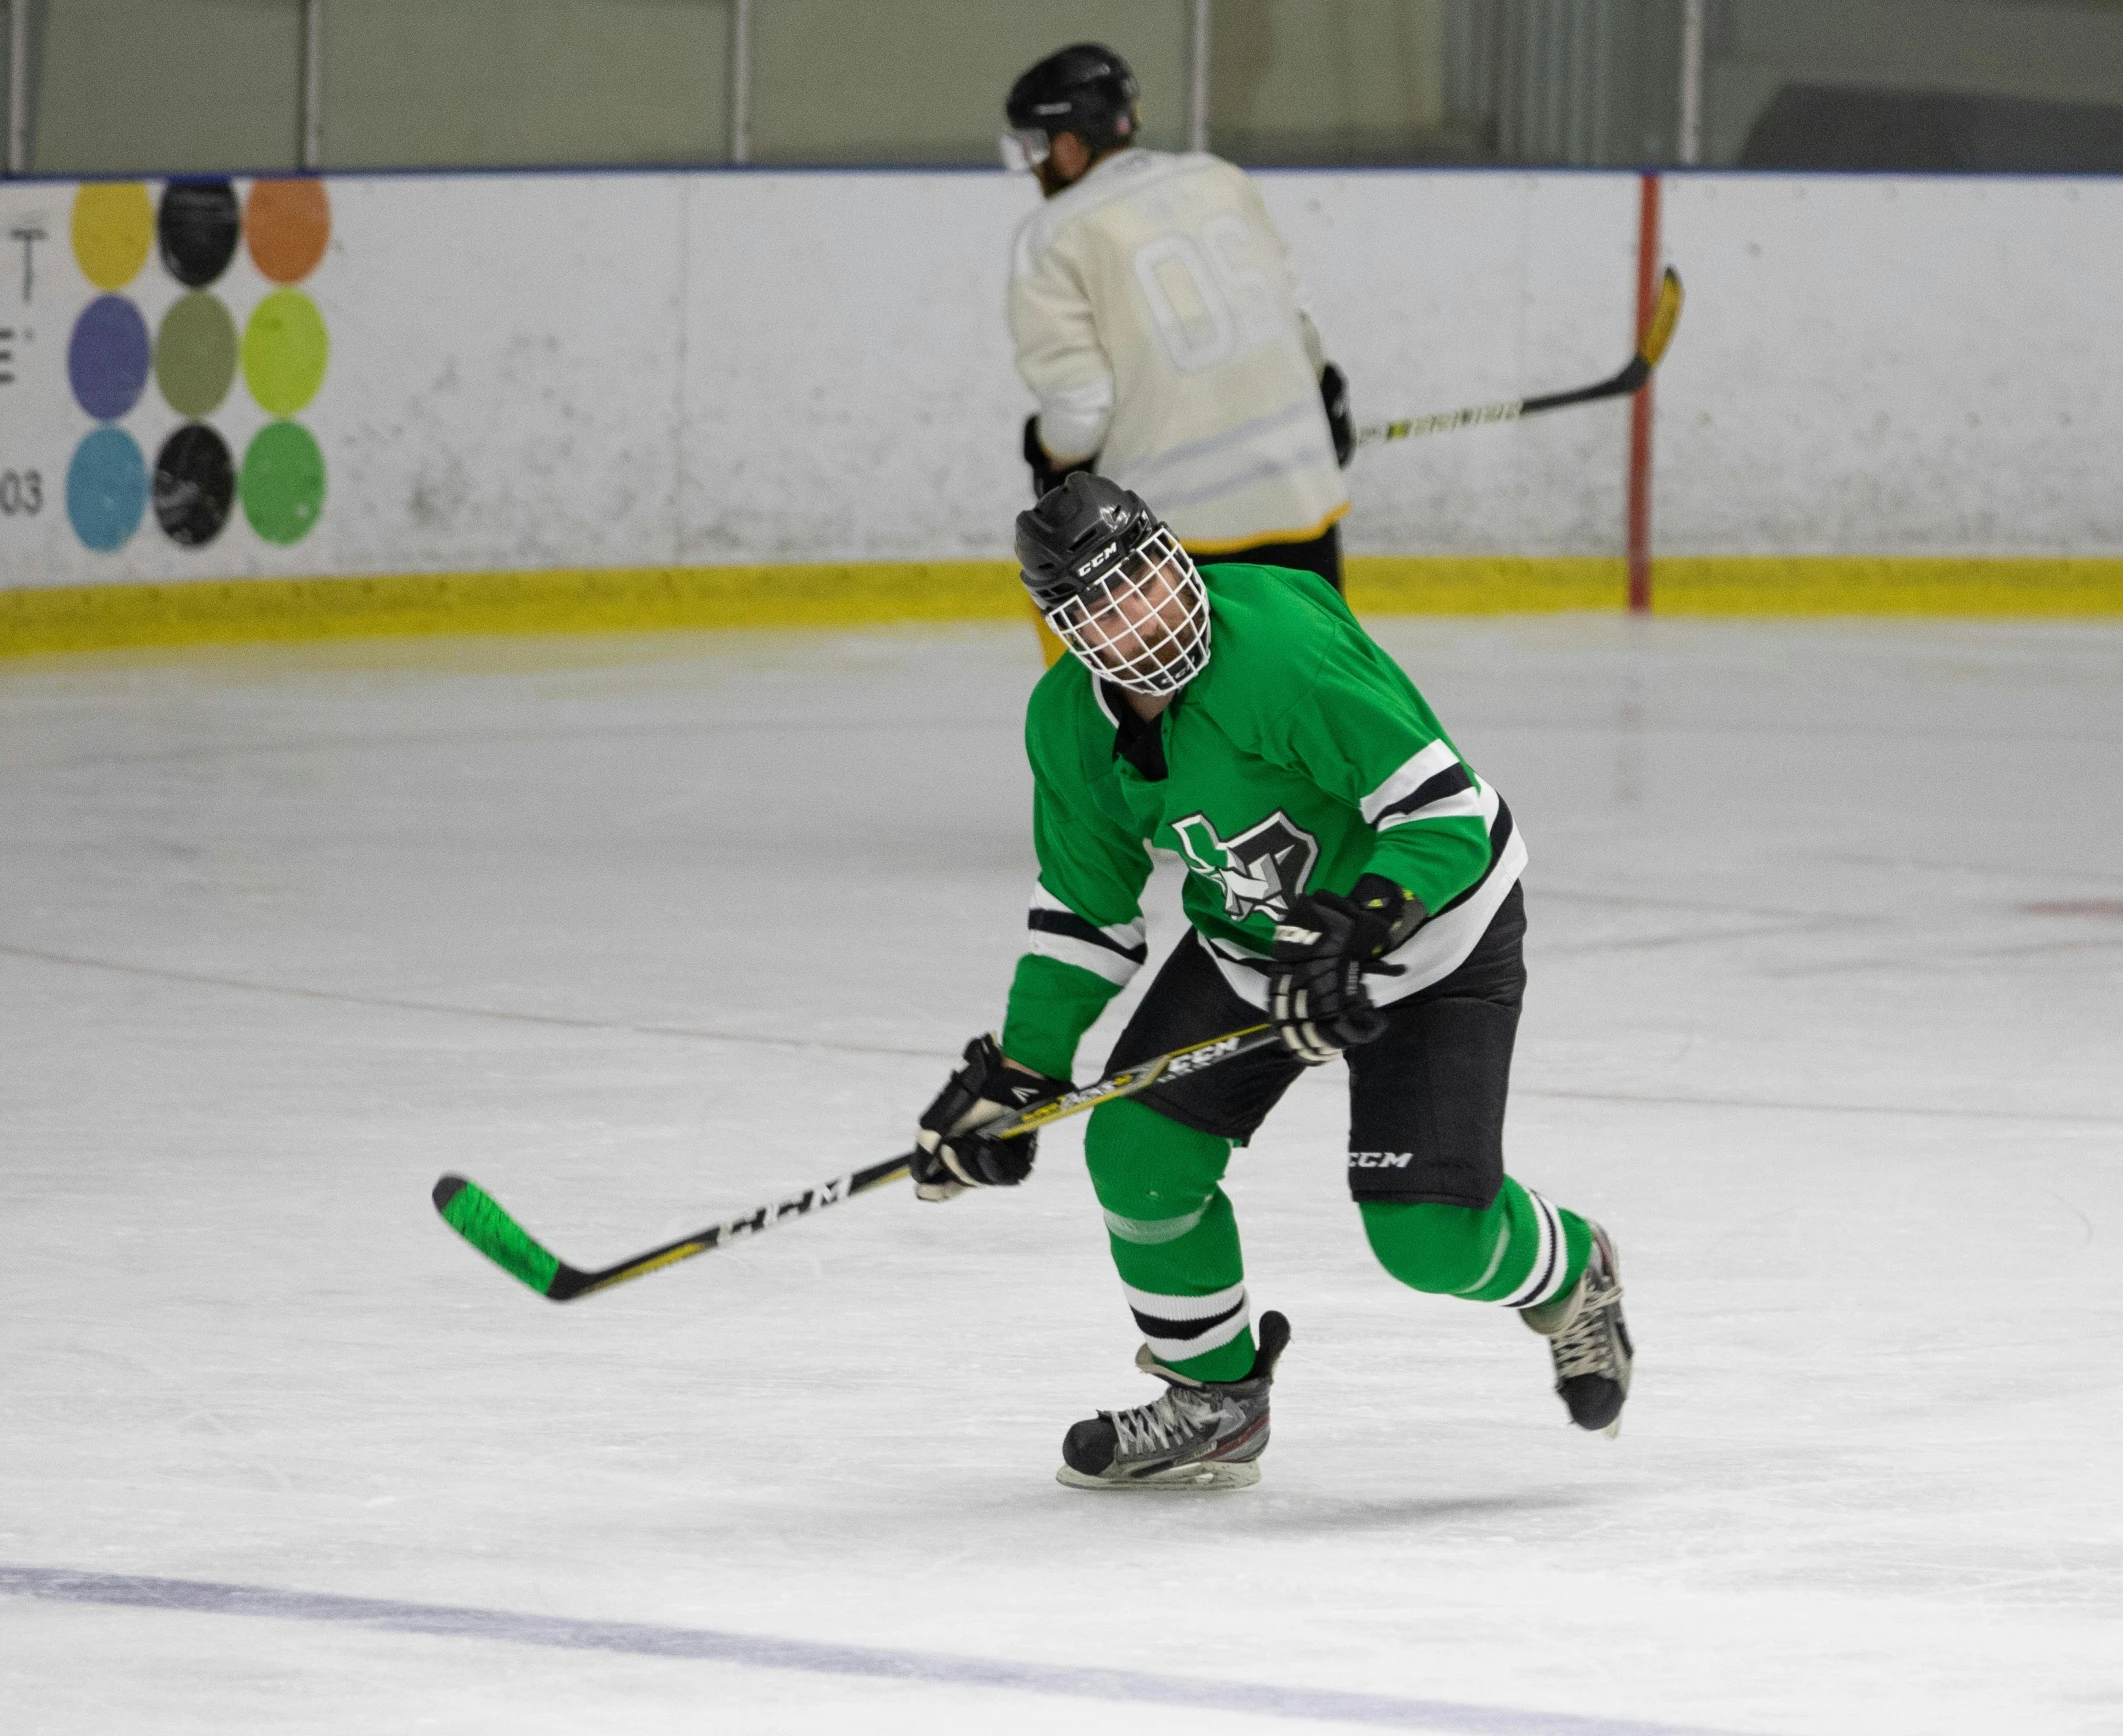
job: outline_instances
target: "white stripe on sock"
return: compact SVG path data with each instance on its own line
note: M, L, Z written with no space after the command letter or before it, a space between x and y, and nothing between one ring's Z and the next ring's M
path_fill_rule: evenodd
M1223 1290L1203 1296L1167 1295L1145 1291L1123 1283L1123 1289L1131 1308L1141 1313L1166 1320L1181 1321L1209 1318L1222 1314L1245 1301L1246 1289L1243 1281Z
M1500 1301L1500 1306L1515 1308L1530 1306L1553 1295L1567 1262L1563 1255L1563 1244L1560 1221L1551 1205L1539 1194L1528 1188L1527 1197L1534 1209L1538 1231L1536 1246L1531 1268L1519 1287Z

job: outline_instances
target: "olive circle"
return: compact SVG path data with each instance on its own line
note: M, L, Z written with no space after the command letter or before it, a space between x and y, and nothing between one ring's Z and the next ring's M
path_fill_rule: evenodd
M235 253L240 233L240 209L231 183L226 179L170 181L162 196L156 226L161 261L172 276L190 288L200 288L220 277Z
M313 436L298 423L277 420L259 431L246 450L241 474L241 496L245 515L255 532L267 541L286 546L297 542L311 530L321 513L326 487L323 456Z
M259 406L275 417L289 416L305 406L321 386L328 362L329 342L323 319L314 302L299 289L280 289L266 296L252 312L242 343L242 366L247 385Z
M196 290L179 298L164 314L155 342L154 369L159 389L170 408L187 417L204 417L217 409L231 388L237 363L238 341L233 318L218 297Z
M228 519L235 492L235 476L230 450L217 432L205 424L195 422L179 427L164 443L156 459L152 485L153 508L158 523L171 540L183 546L202 546L216 537Z

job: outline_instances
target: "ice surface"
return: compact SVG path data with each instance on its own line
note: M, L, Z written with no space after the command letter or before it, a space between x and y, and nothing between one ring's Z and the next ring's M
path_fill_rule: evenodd
M448 1234L426 1197L445 1168L475 1176L567 1258L596 1264L897 1149L964 1038L997 1019L1032 872L1016 716L1037 666L1026 630L347 645L53 659L0 666L0 1563L487 1611L455 1635L56 1600L0 1591L0 1730L33 1733L995 1730L1349 1728L1349 1706L1304 1691L1389 1697L1404 1728L1580 1733L1657 1724L1770 1734L2123 1730L2123 1401L2123 918L2123 717L2123 630L2102 626L1652 624L1560 619L1380 626L1530 838L1531 987L1509 1137L1513 1172L1617 1232L1642 1361L1618 1443L1567 1428L1538 1341L1507 1316L1402 1290L1371 1263L1341 1184L1338 1080L1308 1077L1233 1172L1256 1298L1294 1319L1262 1485L1218 1497L1085 1496L1051 1482L1061 1432L1088 1409L1148 1398L1072 1130L1049 1135L1033 1186L931 1209L897 1189L566 1309L539 1302ZM763 1637L781 1666L513 1644L512 1615ZM836 1645L1044 1669L1047 1688L850 1677L812 1666ZM1288 1690L1259 1712L1072 1697L1069 1673L1103 1670Z

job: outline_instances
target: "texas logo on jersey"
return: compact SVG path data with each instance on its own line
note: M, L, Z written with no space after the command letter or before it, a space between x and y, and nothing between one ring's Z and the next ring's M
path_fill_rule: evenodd
M1171 822L1190 870L1220 884L1228 917L1241 922L1259 910L1279 922L1288 914L1291 899L1302 892L1318 855L1318 840L1295 825L1281 809L1229 841L1220 838L1206 816L1198 812Z

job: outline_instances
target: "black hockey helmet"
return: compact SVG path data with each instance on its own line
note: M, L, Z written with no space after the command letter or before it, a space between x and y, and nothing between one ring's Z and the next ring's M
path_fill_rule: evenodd
M1015 543L1025 585L1043 614L1105 580L1131 554L1142 548L1163 525L1141 497L1111 480L1087 471L1076 471L1017 517Z
M1046 141L1059 132L1073 132L1096 154L1133 141L1139 83L1125 60L1117 52L1097 43L1078 43L1058 50L1023 73L1012 86L1004 107L1008 124L1035 163L1044 156Z
M1185 551L1144 499L1110 479L1077 470L1016 519L1016 550L1027 589L1044 618L1072 653L1098 676L1149 696L1175 693L1207 665L1211 613L1202 579Z

